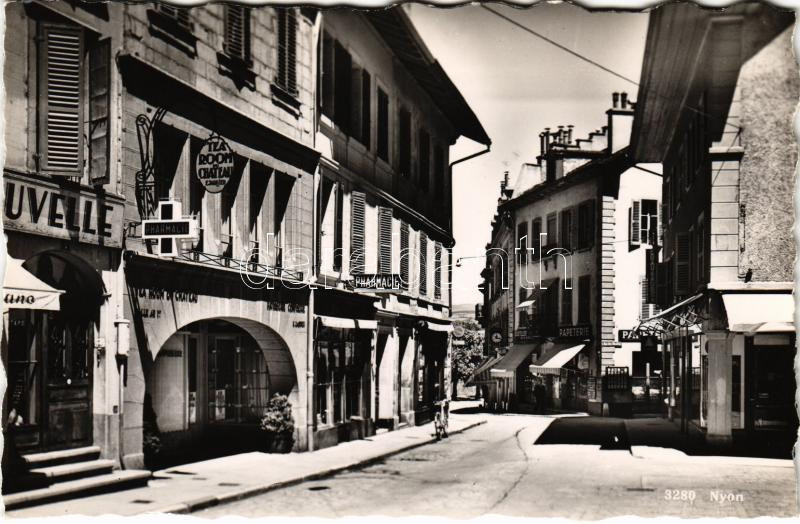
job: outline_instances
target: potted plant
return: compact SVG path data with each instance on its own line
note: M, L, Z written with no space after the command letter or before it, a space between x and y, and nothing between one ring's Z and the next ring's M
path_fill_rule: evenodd
M294 419L292 413L292 407L286 395L275 394L270 400L267 406L266 414L261 420L261 429L266 432L268 440L268 448L269 452L278 453L286 453L290 452L293 446L294 436Z

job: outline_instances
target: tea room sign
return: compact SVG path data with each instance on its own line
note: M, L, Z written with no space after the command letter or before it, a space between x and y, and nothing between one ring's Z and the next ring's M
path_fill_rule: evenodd
M196 175L208 193L218 193L222 191L233 173L235 154L225 140L219 135L213 133L203 142L195 160L195 169Z

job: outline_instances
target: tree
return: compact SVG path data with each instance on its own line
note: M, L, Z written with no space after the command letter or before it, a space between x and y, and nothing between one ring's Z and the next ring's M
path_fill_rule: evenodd
M484 332L480 325L477 321L470 319L458 319L453 322L455 326L461 326L464 330L464 335L459 338L453 337L452 360L452 378L454 386L457 385L459 381L466 382L472 375L477 367L484 359L483 349L484 347ZM453 387L454 396L457 388Z

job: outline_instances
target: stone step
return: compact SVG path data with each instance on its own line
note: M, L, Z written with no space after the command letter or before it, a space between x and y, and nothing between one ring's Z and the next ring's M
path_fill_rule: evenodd
M29 468L39 468L64 464L94 460L98 459L100 455L100 449L97 445L62 450L28 454L22 455L23 460L26 462Z
M6 510L10 510L59 500L72 499L99 493L115 491L136 487L145 486L152 473L146 470L120 470L110 473L57 483L45 488L4 495L3 500Z
M63 464L30 469L30 473L37 474L42 474L46 476L54 482L61 482L95 475L99 475L109 473L113 470L115 462L111 460L99 459L80 462Z

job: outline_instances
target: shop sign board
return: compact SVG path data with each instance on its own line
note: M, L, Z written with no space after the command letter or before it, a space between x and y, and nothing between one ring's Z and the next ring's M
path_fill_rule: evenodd
M558 338L591 338L593 335L591 324L577 324L579 325L567 326L558 326Z
M195 174L208 193L218 193L222 191L233 173L235 156L234 152L223 138L213 132L202 144L195 159Z
M83 243L122 248L124 200L111 195L98 193L78 185L68 186L37 179L14 173L5 172L4 227L9 230L24 232L67 240L76 240Z
M619 329L618 332L618 342L641 342L642 338L637 331L628 329Z
M378 273L376 274L363 274L353 275L351 283L353 290L378 292L397 291L403 289L403 284L399 274L389 273Z

